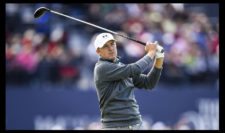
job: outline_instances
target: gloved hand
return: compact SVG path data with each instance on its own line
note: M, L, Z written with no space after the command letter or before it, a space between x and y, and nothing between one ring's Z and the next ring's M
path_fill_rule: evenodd
M159 45L157 41L153 42L157 45L156 58L156 59L160 58L164 58L164 52L161 53L162 49L164 51L163 47Z

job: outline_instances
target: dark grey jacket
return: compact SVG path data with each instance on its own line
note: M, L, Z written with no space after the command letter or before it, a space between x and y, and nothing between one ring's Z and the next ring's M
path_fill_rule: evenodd
M141 122L141 115L139 111L139 107L136 101L134 94L134 89L135 87L139 88L150 89L154 88L158 81L160 77L162 69L158 69L154 67L147 75L141 73L149 67L153 61L150 57L146 55L135 63L127 64L120 63L118 57L116 62L112 62L112 61L100 58L96 64L94 70L94 81L96 86L99 103L101 114L101 121L104 127L120 127L127 126L131 124L136 124Z

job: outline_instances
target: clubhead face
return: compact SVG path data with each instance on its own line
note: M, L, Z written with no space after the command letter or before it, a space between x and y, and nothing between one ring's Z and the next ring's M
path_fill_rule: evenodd
M34 13L34 18L37 18L43 15L46 11L50 11L51 10L45 7L41 7L37 9Z

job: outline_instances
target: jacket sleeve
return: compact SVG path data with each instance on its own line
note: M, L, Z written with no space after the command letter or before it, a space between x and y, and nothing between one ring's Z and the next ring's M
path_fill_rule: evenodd
M133 82L134 86L138 88L153 89L157 84L160 78L161 74L162 68L161 69L154 67L153 67L150 72L146 75L145 74L141 74L135 77L133 77Z
M129 77L133 77L139 75L152 63L152 59L148 56L147 55L138 60L137 62L125 65L126 64L116 63L104 62L97 66L96 71L98 76L97 76L99 80L106 81L114 81L124 79Z

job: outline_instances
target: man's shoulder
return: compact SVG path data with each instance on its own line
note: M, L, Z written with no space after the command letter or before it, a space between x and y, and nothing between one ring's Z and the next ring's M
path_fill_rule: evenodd
M113 64L116 64L108 61L100 60L95 64L95 67L102 67L109 66Z
M108 61L103 61L99 60L95 65L95 69L93 70L98 71L103 69L104 70L110 68L110 66L114 63L106 62Z

